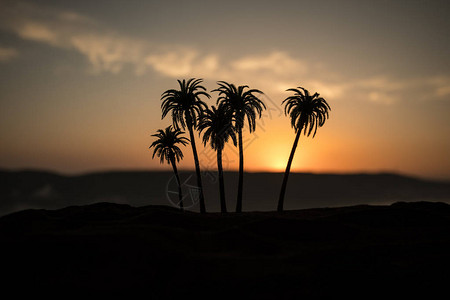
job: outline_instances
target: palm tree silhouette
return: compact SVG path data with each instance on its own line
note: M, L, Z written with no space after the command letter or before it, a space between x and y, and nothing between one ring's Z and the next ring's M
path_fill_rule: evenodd
M149 148L154 147L154 151L152 157L153 159L157 155L160 159L160 163L164 164L165 160L168 164L171 164L176 177L177 182L178 186L179 202L180 209L183 210L183 206L181 184L176 165L177 161L178 162L183 158L183 154L181 150L178 146L178 144L186 145L189 140L185 137L181 137L179 136L185 133L177 129L173 129L172 126L168 126L165 130L159 129L156 134L151 135L158 138L154 141Z
M223 104L226 110L232 113L235 129L238 133L239 155L239 176L236 212L242 212L243 176L243 166L244 162L243 155L243 150L242 131L245 122L245 118L247 117L250 134L256 129L256 119L257 115L261 117L262 110L266 108L263 102L256 96L253 94L263 94L260 90L254 89L249 89L245 92L244 90L249 87L246 85L237 87L233 84L231 84L224 81L218 81L219 88L212 91L219 91L219 96L217 102L219 104Z
M190 140L193 152L196 171L197 183L199 190L200 213L205 213L206 211L200 170L200 166L197 152L193 130L197 128L197 118L202 114L203 110L207 109L207 105L200 99L200 96L205 96L210 99L210 95L206 92L206 88L200 84L204 81L201 79L190 78L188 81L184 80L183 81L177 80L179 84L180 90L171 89L164 92L161 98L162 102L161 106L162 110L162 118L164 118L170 111L173 119L173 124L176 129L182 128L183 129L187 127L190 136Z
M232 114L225 109L224 105L220 104L217 109L213 105L211 109L206 110L200 118L198 128L200 132L204 131L203 138L203 142L205 147L209 140L210 145L217 153L217 162L219 177L221 213L225 213L227 212L225 196L224 182L222 162L222 152L225 146L225 143L231 138L235 146L237 144L235 132L232 123Z
M289 115L291 122L291 126L295 129L296 135L292 149L289 158L285 172L279 198L278 207L279 212L283 211L284 198L289 174L294 154L298 144L299 138L302 132L307 136L310 136L314 129L313 138L316 134L318 127L322 127L329 116L329 111L331 109L327 102L317 93L311 95L308 90L301 87L293 88L286 90L294 92L294 95L287 98L281 103L285 105L285 115Z

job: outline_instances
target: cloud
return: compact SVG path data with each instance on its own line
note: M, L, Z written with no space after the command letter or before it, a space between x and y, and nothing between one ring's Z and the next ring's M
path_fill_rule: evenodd
M69 11L62 11L47 7L39 7L30 3L20 2L7 5L3 2L0 6L0 28L13 33L23 39L44 43L51 46L75 51L86 57L90 64L94 73L106 72L117 73L123 70L126 65L131 66L137 74L142 74L151 69L165 76L174 77L187 76L193 73L209 76L219 68L219 58L213 54L203 54L192 48L175 45L155 45L149 41L130 37L106 28L98 22L88 17Z
M295 59L286 53L281 51L275 51L265 55L251 56L245 57L232 62L231 66L237 71L252 72L262 72L267 71L274 74L279 75L291 75L295 73L298 75L306 73L307 69L307 65L302 61Z
M409 78L395 78L387 76L377 76L356 81L353 85L349 85L347 89L356 90L367 95L367 99L373 102L385 104L391 104L406 100L412 100L427 101L439 99L447 99L450 94L450 76L442 76L437 75L424 78L415 77Z
M145 60L146 65L150 66L155 70L169 77L179 77L188 76L191 74L199 74L196 76L205 77L209 77L219 69L219 60L217 55L211 54L202 57L199 52L192 49L181 49L179 50L171 50L166 52L151 54L146 57Z
M145 54L145 48L148 47L147 43L139 40L129 38L111 31L95 21L89 18L70 11L62 11L50 8L42 8L30 3L20 2L16 4L2 5L0 12L1 21L0 25L3 29L14 33L24 39L44 43L55 47L77 51L86 57L92 66L94 72L99 72L106 71L114 73L121 71L125 64L131 64L135 66L136 70L142 72L142 68Z
M428 81L430 85L434 88L434 96L438 97L439 98L450 96L450 76L435 76L437 77L430 78Z
M302 86L313 92L319 92L325 97L344 101L350 99L361 99L383 104L391 104L412 97L423 99L438 98L447 98L450 94L450 76L436 76L428 78L399 79L383 75L366 78L353 79L334 73L322 65L316 65L293 56L283 51L273 51L256 55L247 55L225 62L217 53L204 53L194 48L181 45L159 45L146 40L134 38L111 30L92 18L74 12L39 6L27 2L11 2L0 2L0 28L13 33L23 39L43 43L50 46L77 52L85 57L89 63L92 72L98 74L104 72L119 73L127 66L134 70L136 74L141 75L151 70L163 76L174 78L189 77L199 77L209 80L221 80L232 81L238 84L247 84L260 89L273 96L282 97L287 88ZM0 48L0 61L7 61L17 56L19 52L12 48Z
M13 48L5 47L1 47L0 45L0 62L6 62L11 60L17 57L19 54L17 50Z
M26 22L16 28L16 32L21 38L37 41L50 43L52 45L58 45L58 38L57 34L46 26L45 25L33 22Z
M93 33L80 33L70 37L69 42L70 47L75 49L86 57L93 67L94 72L108 71L113 73L117 73L121 71L125 64L129 64L133 65L137 73L142 73L144 65L143 64L144 50L145 46L141 43L123 37L119 37L112 35L100 35Z
M73 12L54 9L50 7L42 7L29 3L19 2L14 4L3 6L0 12L1 21L0 27L14 33L24 39L44 43L51 46L76 51L86 57L90 64L94 73L107 72L118 73L127 65L131 66L137 74L142 74L151 69L162 75L175 78L189 76L201 77L214 80L235 80L246 84L249 77L255 84L266 85L273 80L266 80L276 75L280 81L294 74L304 73L307 68L305 63L292 57L285 52L277 51L257 56L245 56L230 62L223 62L216 53L203 53L193 48L177 45L156 45L148 41L134 38L112 31L93 19Z

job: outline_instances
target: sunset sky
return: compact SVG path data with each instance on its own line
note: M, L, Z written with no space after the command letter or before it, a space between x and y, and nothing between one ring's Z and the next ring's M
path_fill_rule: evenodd
M161 120L160 97L165 90L177 87L176 79L202 77L208 90L215 88L217 80L225 80L239 85L246 84L265 92L264 101L268 108L258 123L255 135L245 134L245 171L283 171L295 136L288 118L284 116L280 102L289 95L287 88L301 86L324 97L332 108L330 118L313 139L301 137L292 168L296 172L394 172L424 177L450 180L450 3L446 1L107 1L0 1L0 169L43 169L71 174L105 170L138 169L172 169L152 159L148 147L153 140L150 135L172 123L169 118ZM216 169L215 152L199 146L199 154L202 168ZM238 165L237 150L228 145L223 166L228 170L236 170ZM185 158L180 164L180 169L193 169L191 147L184 147ZM206 103L215 104L216 95Z

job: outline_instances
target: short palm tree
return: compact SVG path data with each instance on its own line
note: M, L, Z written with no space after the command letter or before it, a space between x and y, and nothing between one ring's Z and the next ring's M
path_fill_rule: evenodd
M297 147L300 136L302 132L308 137L313 132L313 139L316 134L318 127L322 127L329 116L329 111L331 109L327 102L317 93L311 95L308 90L301 87L288 89L287 91L294 92L294 95L286 98L281 104L285 104L285 114L290 116L291 122L291 126L295 129L296 135L292 149L289 158L285 172L279 198L278 207L279 212L283 211L284 197L291 166L295 151Z
M185 137L179 136L185 133L177 129L173 129L172 126L168 126L165 130L159 129L156 134L151 135L158 138L151 144L150 149L154 147L153 158L157 155L160 159L160 164L166 162L172 165L173 170L176 177L177 182L178 186L179 202L180 209L184 210L183 209L183 199L180 180L177 169L176 163L180 161L183 157L183 154L181 150L178 146L180 144L184 146L190 141Z
M205 146L209 142L211 147L217 152L217 162L219 177L220 198L221 212L226 213L227 212L225 196L224 180L222 162L222 152L230 137L236 147L236 137L232 122L232 114L226 110L223 105L219 105L217 109L213 105L211 109L206 110L200 119L198 127L200 132L204 131L203 138L203 142Z
M205 213L206 211L200 170L200 166L197 152L193 130L196 129L198 116L202 114L203 110L207 109L207 105L200 99L200 96L204 96L210 99L210 95L206 91L205 87L201 85L202 79L191 78L191 79L182 81L177 80L180 88L179 90L173 89L168 90L163 93L161 98L162 102L161 106L162 110L162 119L170 112L172 117L174 127L177 129L183 129L187 127L189 132L196 170L197 183L199 191L200 212Z
M238 134L239 158L239 175L237 201L236 208L236 212L242 212L243 178L243 165L244 167L242 132L246 118L247 118L250 134L256 129L256 118L261 116L262 110L266 108L264 104L256 95L259 94L263 94L260 90L252 89L244 90L249 87L245 85L237 87L233 84L228 83L224 81L218 81L219 88L212 90L220 92L217 102L219 104L223 104L226 110L231 112L233 117L234 127Z

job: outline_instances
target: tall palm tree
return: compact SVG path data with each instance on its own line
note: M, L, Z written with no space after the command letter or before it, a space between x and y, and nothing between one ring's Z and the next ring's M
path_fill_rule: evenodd
M177 129L173 129L172 126L168 126L165 130L160 129L156 132L158 133L151 135L157 138L151 145L150 149L154 147L153 158L157 155L160 159L160 163L164 164L165 160L168 164L171 164L177 181L178 186L179 202L180 209L183 210L183 199L180 180L177 169L176 164L178 162L183 158L183 154L181 150L178 146L178 144L185 146L189 140L185 137L181 137L179 136L185 133Z
M234 126L238 134L239 156L239 173L238 190L236 208L236 212L242 212L243 176L243 167L244 165L243 150L242 131L245 123L245 118L247 118L250 134L256 129L256 117L261 117L262 110L266 108L265 105L255 94L263 94L260 90L252 89L244 90L249 87L246 85L237 87L233 84L228 83L224 81L218 81L219 88L212 91L219 91L219 96L217 102L219 104L223 104L226 110L231 112L233 117Z
M217 109L213 105L211 109L206 110L200 118L198 128L200 132L204 131L203 142L205 147L209 140L210 145L217 153L217 163L219 176L220 198L221 212L226 213L227 212L225 196L224 182L222 162L222 152L225 146L225 143L231 138L235 146L237 142L235 132L232 123L232 115L227 111L223 105L219 105Z
M313 139L316 134L318 127L322 127L329 116L329 111L331 109L327 102L317 93L311 95L308 90L301 87L288 89L288 91L294 92L294 95L286 98L281 104L285 104L285 115L289 115L291 122L291 126L295 129L296 135L292 149L289 158L285 172L279 198L278 207L279 212L283 211L284 197L291 166L294 155L302 130L305 136L309 136L313 131Z
M174 127L177 129L181 128L183 129L187 127L189 132L196 170L197 183L199 191L200 212L205 213L206 211L200 170L200 166L197 152L193 130L196 129L198 116L202 114L203 110L207 109L207 105L200 99L200 96L204 96L210 99L210 95L206 92L206 88L200 84L204 81L201 79L190 78L192 79L182 81L177 80L180 88L179 90L171 89L164 92L161 98L162 102L161 106L162 110L162 119L170 112L172 117Z

